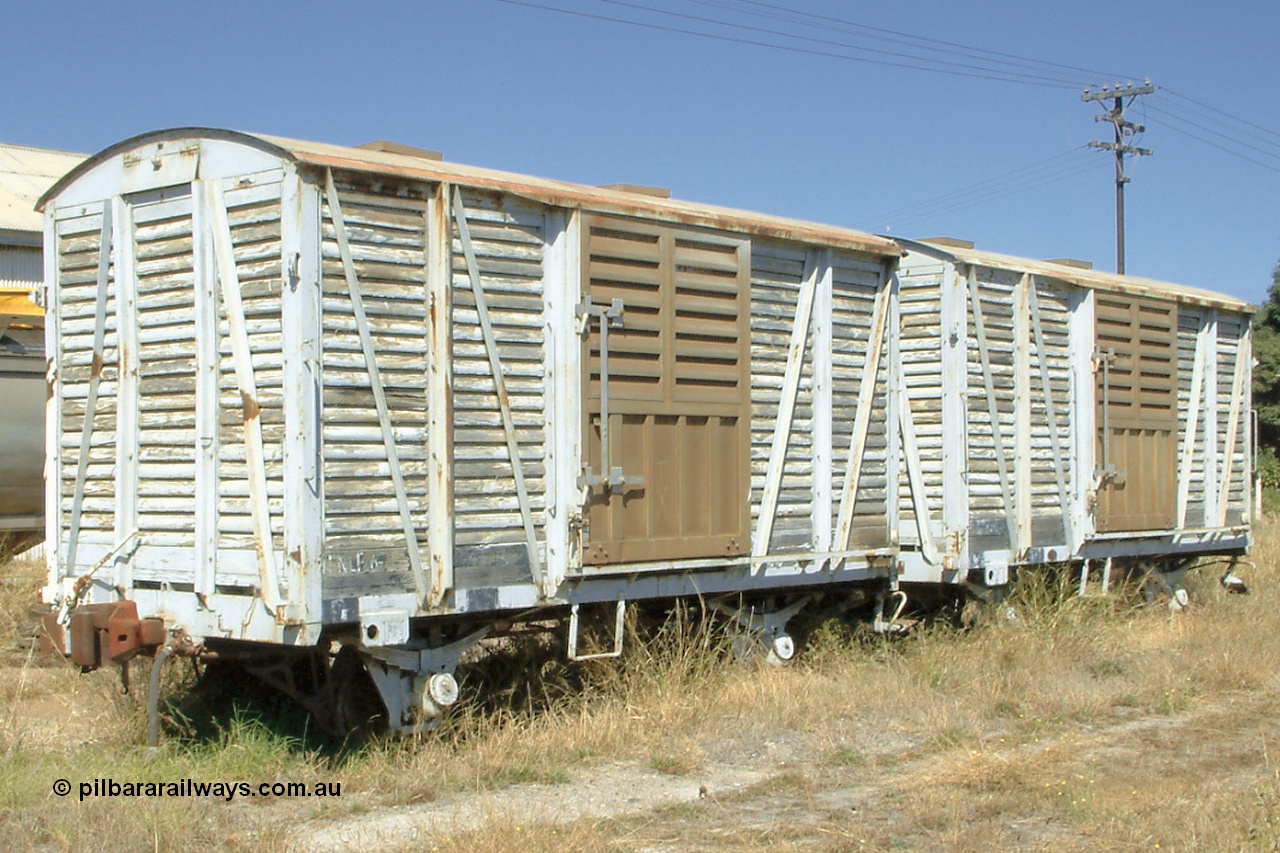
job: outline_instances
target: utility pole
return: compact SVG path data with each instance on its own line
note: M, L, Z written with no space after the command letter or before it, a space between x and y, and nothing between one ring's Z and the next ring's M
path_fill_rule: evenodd
M1126 154L1141 156L1154 154L1152 150L1129 145L1128 141L1135 135L1145 131L1145 127L1128 121L1125 117L1125 98L1129 98L1129 106L1137 96L1154 93L1154 87L1148 78L1143 85L1137 86L1130 82L1123 86L1118 82L1113 88L1105 85L1097 92L1087 89L1082 97L1083 102L1112 100L1112 109L1095 117L1095 121L1112 123L1114 127L1114 142L1090 141L1088 147L1113 152L1116 166L1116 216L1117 274L1125 274L1125 233L1124 186L1130 180L1125 171L1124 158Z

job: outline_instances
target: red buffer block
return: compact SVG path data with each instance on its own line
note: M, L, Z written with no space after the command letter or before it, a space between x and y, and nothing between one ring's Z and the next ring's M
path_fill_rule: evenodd
M70 616L71 660L87 672L108 663L123 664L140 653L152 654L166 641L166 631L163 620L158 618L139 619L136 601L124 600L115 602L79 606Z

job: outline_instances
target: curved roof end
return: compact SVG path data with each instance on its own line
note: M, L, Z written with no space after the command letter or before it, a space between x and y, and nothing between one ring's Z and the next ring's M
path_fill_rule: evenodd
M88 157L56 182L36 202L36 210L43 211L49 200L57 196L69 185L100 164L123 152L157 142L195 137L206 139L218 139L243 144L275 155L290 161L295 161L297 157L289 149L266 137L250 133L216 128L194 127L184 127L147 132L124 140Z

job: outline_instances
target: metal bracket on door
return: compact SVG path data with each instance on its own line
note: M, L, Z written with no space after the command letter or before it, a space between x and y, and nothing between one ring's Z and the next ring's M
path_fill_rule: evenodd
M1102 463L1095 469L1094 476L1099 487L1109 481L1121 487L1127 478L1127 472L1118 471L1110 459L1111 432L1110 427L1110 366L1117 358L1114 348L1109 348L1105 352L1100 349L1095 350L1093 358L1096 371L1100 367L1103 373L1102 428Z
M577 306L576 315L588 325L592 316L600 320L600 429L602 473L596 474L590 465L584 465L584 471L577 479L578 488L604 486L614 494L621 494L625 486L641 486L645 483L643 477L625 476L621 466L611 466L609 400L609 370L608 365L610 328L622 329L624 307L622 299L613 299L609 305L595 304L587 297Z

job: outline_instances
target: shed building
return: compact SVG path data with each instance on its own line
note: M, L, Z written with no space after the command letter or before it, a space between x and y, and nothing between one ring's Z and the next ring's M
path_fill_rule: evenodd
M10 540L0 551L30 540L31 534L43 535L44 497L43 481L45 392L44 311L33 297L43 290L42 236L44 219L36 209L37 200L59 178L82 160L82 155L16 145L0 144L0 540Z

